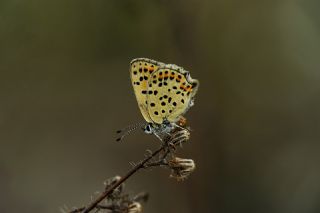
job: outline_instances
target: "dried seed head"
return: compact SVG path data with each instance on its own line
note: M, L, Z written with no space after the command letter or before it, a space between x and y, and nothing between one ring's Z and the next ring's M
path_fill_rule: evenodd
M183 143L187 142L190 138L190 134L189 130L185 129L183 129L173 133L169 141L168 142L175 145L177 144L181 145Z
M191 159L184 159L176 157L174 158L168 162L170 169L171 167L172 172L170 177L176 178L179 181L186 179L195 169L195 164L193 160Z
M106 180L105 182L104 180L104 184L106 188L110 186L111 186L117 182L121 179L121 177L117 175L118 176L115 176Z
M114 176L111 180L113 184L117 182L121 179L121 177L117 175L118 176Z
M105 188L105 190L107 190L119 181L122 178L119 176L115 176L111 178L110 178L104 182ZM121 184L121 185L116 188L110 196L110 198L114 199L121 194L124 188L124 183Z
M142 205L138 202L132 202L128 207L128 213L138 213L142 212Z

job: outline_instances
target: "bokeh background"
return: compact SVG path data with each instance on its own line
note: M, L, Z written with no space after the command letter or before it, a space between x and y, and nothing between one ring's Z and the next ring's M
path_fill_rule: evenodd
M68 207L86 205L95 191L102 191L104 179L116 175L122 175L130 168L129 161L136 161L142 158L146 149L155 149L160 145L156 138L138 131L121 143L115 143L115 130L142 120L130 83L128 69L130 60L139 57L147 57L168 63L175 63L191 71L192 76L201 82L195 105L186 115L193 131L190 143L185 145L179 156L195 159L198 168L188 180L179 183L169 177L169 171L160 169L140 172L128 181L126 189L131 192L148 191L151 195L150 200L144 206L144 212L163 213L177 213L211 212L226 213L242 212L265 213L307 213L320 212L320 121L320 29L319 0L281 0L275 1L253 0L174 0L149 0L41 1L0 0L0 213L19 212L50 213L57 212L65 203Z

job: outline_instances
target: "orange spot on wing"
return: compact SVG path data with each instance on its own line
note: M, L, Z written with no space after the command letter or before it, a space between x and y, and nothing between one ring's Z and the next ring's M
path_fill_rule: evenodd
M189 84L186 88L185 86L186 90L187 91L191 91L192 89L192 88Z

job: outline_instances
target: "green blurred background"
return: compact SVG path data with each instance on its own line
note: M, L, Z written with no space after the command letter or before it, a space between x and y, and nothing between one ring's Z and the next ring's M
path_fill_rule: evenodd
M276 1L250 0L205 0L201 1L189 0L149 0L41 1L0 0L0 213L19 212L50 213L57 212L65 204L71 207L87 204L95 191L103 189L103 180L115 175L123 175L130 167L128 162L141 159L146 149L155 149L160 145L156 138L139 131L120 143L115 142L115 130L142 120L130 83L128 69L130 60L139 57L146 57L165 62L178 64L191 71L192 77L200 80L200 86L195 105L186 115L193 131L190 143L185 145L179 156L194 159L198 167L188 180L178 183L169 177L169 171L158 169L140 172L128 181L127 190L133 192L148 191L151 195L149 202L144 206L144 212L163 213L184 213L205 212L232 213L236 212L271 213L320 212L320 130L320 71L320 3L316 0L280 0Z

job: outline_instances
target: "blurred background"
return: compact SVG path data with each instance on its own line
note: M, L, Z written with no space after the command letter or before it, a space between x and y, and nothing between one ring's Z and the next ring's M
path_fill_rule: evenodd
M175 63L191 71L192 77L200 80L200 86L194 107L186 114L193 131L191 140L177 155L194 159L198 168L184 183L168 178L170 171L159 169L140 172L128 181L126 189L132 192L148 191L151 195L150 199L144 206L144 212L163 213L185 213L204 212L232 213L237 212L270 213L320 212L320 130L320 83L320 29L319 0L287 0L274 1L252 0L201 0L160 0L150 1L146 0L46 1L34 0L30 1L2 0L0 5L0 213L19 212L50 213L57 212L65 204L70 207L86 205L94 192L103 190L103 181L114 175L123 175L130 167L128 162L140 160L147 149L155 149L160 146L156 138L138 131L121 143L115 143L115 130L143 120L138 108L130 82L128 69L130 60L139 57L146 57L168 63Z

